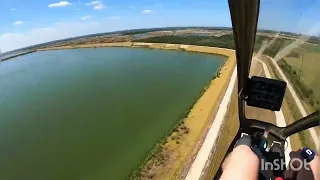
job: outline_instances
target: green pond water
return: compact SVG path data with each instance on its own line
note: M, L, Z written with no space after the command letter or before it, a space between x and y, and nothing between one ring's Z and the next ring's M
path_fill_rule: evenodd
M59 50L33 53L2 62L0 68L0 180L91 180L124 179L143 161L147 154L157 141L178 122L179 116L188 110L197 96L214 75L224 62L225 58L206 54L146 49L114 48L100 48L94 49Z

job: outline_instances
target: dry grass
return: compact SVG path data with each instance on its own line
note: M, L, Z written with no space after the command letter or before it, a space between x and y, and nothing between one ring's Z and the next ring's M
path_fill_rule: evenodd
M217 141L215 148L214 153L210 158L210 163L208 167L206 168L205 175L203 178L204 179L212 180L220 167L225 155L239 128L239 123L238 110L237 103L238 105L237 87L237 83L232 94L230 105L228 112L225 118L224 123L221 128L221 132Z

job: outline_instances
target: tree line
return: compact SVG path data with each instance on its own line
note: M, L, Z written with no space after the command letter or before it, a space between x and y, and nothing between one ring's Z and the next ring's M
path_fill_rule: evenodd
M220 37L212 36L196 36L192 35L186 36L179 36L171 35L161 36L149 37L138 39L132 40L135 42L161 43L183 44L190 45L194 45L214 47L218 47L231 49L235 49L234 39L233 34L225 34L227 35L219 36ZM294 41L286 39L280 38L279 38L273 42L270 46L265 49L264 54L273 57L283 48ZM267 36L257 35L255 41L254 52L258 52L261 47L265 41L271 42L272 38Z
M278 64L284 72L286 72L290 78L290 79L296 88L297 91L303 99L307 100L311 106L316 107L316 108L320 106L320 102L314 97L314 93L312 89L307 87L301 80L300 77L300 73L302 72L297 72L297 70L295 69L290 65L283 59L281 59Z

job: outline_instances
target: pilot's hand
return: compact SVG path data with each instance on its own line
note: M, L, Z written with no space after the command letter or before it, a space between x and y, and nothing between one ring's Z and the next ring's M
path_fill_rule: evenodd
M224 161L222 165L222 168L223 172L221 178L220 176L220 180L231 180L235 179L244 180L254 180L258 179L259 169L259 159L253 151L252 152L251 145L251 137L248 135L244 135L240 138L239 138L235 145L233 150Z
M315 179L314 174L311 167L310 166L313 160L314 160L315 154L312 150L308 148L303 148L305 149L300 149L297 151L293 151L289 153L290 159L289 166L285 172L285 179L288 180L313 180Z
M244 145L250 147L251 147L251 136L247 134L243 134L242 137L239 138L234 147L235 148L240 145Z

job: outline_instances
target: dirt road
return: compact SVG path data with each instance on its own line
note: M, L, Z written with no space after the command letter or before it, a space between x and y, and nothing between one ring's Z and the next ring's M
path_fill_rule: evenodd
M236 67L234 70L227 89L218 110L217 114L213 123L200 150L199 150L198 154L191 167L185 179L188 180L193 180L198 179L201 177L203 169L204 169L212 150L212 147L214 147L218 137L218 135L220 131L220 127L221 127L229 106L229 104L235 83L237 75Z

